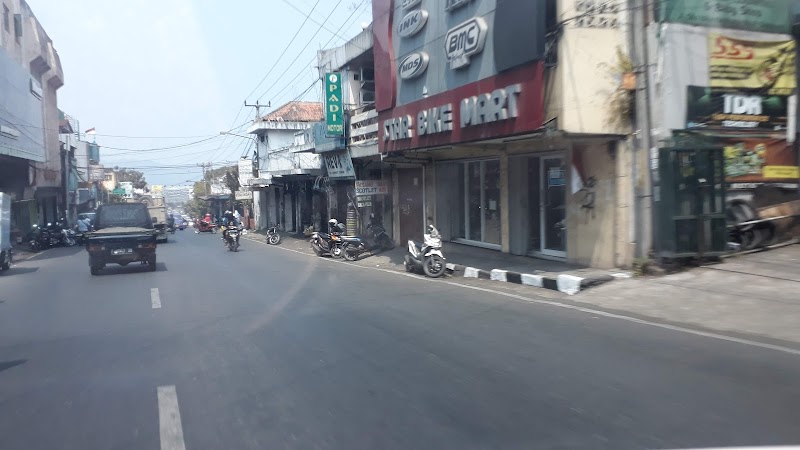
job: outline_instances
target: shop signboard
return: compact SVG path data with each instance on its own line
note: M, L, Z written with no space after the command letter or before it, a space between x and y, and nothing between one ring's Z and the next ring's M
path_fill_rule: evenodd
M687 101L687 128L745 130L752 129L782 131L786 131L788 119L789 96L763 95L761 90L749 89L728 90L730 89L693 86L688 86Z
M238 200L251 200L253 199L253 195L252 191L240 188L240 190L236 191L235 194L235 199Z
M795 52L795 41L758 41L737 39L715 33L709 33L709 78L711 87L733 89L759 89L770 95L791 95L796 87Z
M323 154L325 164L329 178L337 179L346 178L355 178L355 173L349 151L345 150L343 151L327 152Z
M389 180L355 180L355 192L357 196L385 195L389 194Z
M253 160L249 159L240 159L238 162L238 174L239 182L240 186L250 186L252 182L254 170L254 164Z
M344 136L344 123L343 110L342 89L341 74L337 72L331 72L326 74L325 83L325 93L326 97L325 101L326 115L326 134L329 136Z
M725 136L718 138L724 147L726 181L730 184L730 189L750 189L762 184L768 184L788 188L797 188L800 173L797 156L792 145L784 139L777 139L746 137Z
M372 201L372 196L358 196L356 200L357 206L358 207L360 208L371 207L373 206Z
M89 165L89 181L94 182L100 182L104 181L105 177L105 171L104 166L100 165Z
M734 29L775 33L789 33L791 29L790 0L782 0L755 1L750 0L660 0L660 16L664 22L682 23L695 26Z

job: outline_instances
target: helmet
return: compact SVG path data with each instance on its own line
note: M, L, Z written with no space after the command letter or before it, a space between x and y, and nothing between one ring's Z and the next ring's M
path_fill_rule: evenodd
M335 218L331 218L328 222L330 226L335 226L339 223L338 222Z

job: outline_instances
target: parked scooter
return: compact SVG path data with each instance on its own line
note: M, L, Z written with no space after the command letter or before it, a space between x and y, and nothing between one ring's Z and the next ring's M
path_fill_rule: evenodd
M404 265L407 272L417 271L422 270L428 277L437 278L443 275L446 270L446 260L441 250L442 246L441 236L436 228L431 223L428 227L428 233L424 234L424 242L420 243L412 240L408 240L408 251L404 259Z
M394 244L392 240L386 233L386 231L380 221L376 220L374 214L371 217L371 222L366 226L369 233L369 237L351 236L342 236L343 246L343 257L349 261L356 261L362 254L366 253L375 254L383 251L387 251L394 248Z
M337 219L331 219L329 222L329 229L330 233L317 232L313 232L310 242L312 249L317 256L331 255L334 258L341 258L343 255L343 244L341 239L341 235L344 231L344 227L335 220Z
M265 238L267 243L271 245L278 245L281 241L281 237L278 231L278 227L270 227L267 231Z

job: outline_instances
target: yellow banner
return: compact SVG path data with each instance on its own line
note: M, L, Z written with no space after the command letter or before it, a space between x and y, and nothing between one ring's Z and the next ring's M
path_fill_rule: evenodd
M800 167L796 166L764 166L762 170L763 176L766 179L796 179L800 178Z
M795 41L750 41L735 39L719 34L709 33L709 64L710 86L734 89L746 88L751 89L764 89L766 94L779 95L791 95L796 86L795 65Z

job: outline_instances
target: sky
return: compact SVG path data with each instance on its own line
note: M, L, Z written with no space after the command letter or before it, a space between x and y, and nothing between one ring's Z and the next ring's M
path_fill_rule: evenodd
M200 163L211 162L218 166L234 162L244 154L250 141L236 136L220 136L220 132L249 123L255 112L252 108L243 108L243 101L270 103L273 109L302 95L318 78L315 58L317 50L340 45L360 32L371 20L371 0L128 0L26 0L52 40L62 62L66 84L58 91L58 108L79 121L81 131L96 127L96 141L101 147L101 163L106 167L126 167L141 170L150 184L187 184L202 177ZM321 89L318 84L300 99L320 101ZM246 126L233 131L244 135Z

